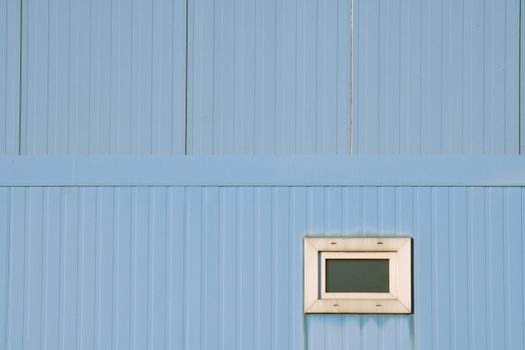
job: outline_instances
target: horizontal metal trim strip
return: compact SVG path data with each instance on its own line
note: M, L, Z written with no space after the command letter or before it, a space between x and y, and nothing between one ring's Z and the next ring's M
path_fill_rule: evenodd
M525 186L525 157L521 156L1 156L0 161L0 186Z

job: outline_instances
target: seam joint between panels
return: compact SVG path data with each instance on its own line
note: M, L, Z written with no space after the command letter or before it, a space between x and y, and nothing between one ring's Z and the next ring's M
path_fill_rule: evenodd
M185 0L185 87L184 91L185 91L184 122L184 155L188 155L188 64L189 66L188 57L189 45L188 41L189 17L189 11L188 7L189 3L189 0Z
M19 78L19 82L18 80L19 85L18 89L19 94L18 99L18 155L22 155L22 95L23 87L22 89L23 67L23 7L23 1L25 0L20 0L19 8L20 12L19 17Z
M518 66L518 154L523 154L522 143L523 132L522 128L523 118L522 114L523 110L522 101L523 84L525 83L522 74L522 62L523 52L522 54L523 46L522 42L523 36L522 16L523 6L522 2L525 0L520 0L518 3Z

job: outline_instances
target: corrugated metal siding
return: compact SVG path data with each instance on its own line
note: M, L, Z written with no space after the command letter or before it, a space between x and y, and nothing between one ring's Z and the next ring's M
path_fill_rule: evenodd
M151 0L117 1L94 0L89 2L77 0L23 0L23 50L22 137L21 150L25 154L183 154L185 145L186 15L186 0L156 1Z
M351 1L344 0L330 1L305 0L268 1L196 0L189 3L188 58L188 153L193 154L345 154L349 153L350 139Z
M68 348L158 349L325 349L524 349L524 269L525 193L523 188L402 187L32 187L2 187L0 194L0 349ZM363 234L410 235L414 237L414 315L302 315L302 239L305 234Z
M354 154L441 153L475 153L506 154L519 152L519 69L520 1L478 0L408 1L355 0L354 5L354 23L353 136L352 144Z
M186 151L191 154L247 153L252 154L347 154L352 141L354 154L401 153L518 153L520 148L519 89L519 0L477 2L473 0L432 2L356 0L353 29L350 1L268 1L201 0L189 1L186 19L186 0L168 1L137 0L129 2L43 0L4 0L5 43L0 81L5 83L5 114L0 115L0 135L4 134L3 153L18 153L18 127L20 26L19 11L23 7L21 150L23 154L180 154ZM354 54L354 76L352 94L350 90L352 37ZM353 98L353 123L350 127L350 94ZM186 43L186 20L190 36Z
M520 153L525 155L525 68L525 28L525 5L524 7L520 1Z
M20 12L21 10L19 1L13 0L0 0L0 108L0 155L9 154L18 154L19 148L19 126L20 66Z

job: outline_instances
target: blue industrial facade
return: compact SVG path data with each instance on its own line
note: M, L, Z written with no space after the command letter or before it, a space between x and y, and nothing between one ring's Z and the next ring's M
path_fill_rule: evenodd
M520 0L352 0L256 1L242 0L0 0L0 163L0 349L401 349L525 349L525 181L523 104L525 100L522 7ZM407 235L414 238L414 313L410 315L303 315L302 239L306 235Z
M208 0L183 1L117 1L3 0L1 18L0 95L5 106L0 121L0 134L6 135L1 149L7 154L114 154L348 154L352 143L352 154L511 154L519 152L520 39L520 0L409 1L351 0L260 1Z

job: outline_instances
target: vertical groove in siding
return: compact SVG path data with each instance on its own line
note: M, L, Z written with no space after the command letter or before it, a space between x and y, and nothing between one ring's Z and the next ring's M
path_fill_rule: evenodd
M188 200L186 216L187 223L185 235L186 241L186 247L185 255L186 259L185 294L185 312L186 320L185 349L199 349L203 348L203 338L200 332L202 328L202 317L203 295L201 274L202 268L202 228L201 221L203 217L202 215L203 190L198 188L188 188Z
M186 203L185 199L186 195L186 189L182 188L168 188L168 195L168 246L169 255L168 279L167 323L166 327L167 337L167 348L183 348L184 344L184 334L185 330L184 321L185 316L184 311L184 281L185 259L184 250L185 244L184 240L185 222Z
M489 339L488 343L489 347L505 345L505 340L504 331L506 327L504 311L505 297L505 285L503 255L504 234L503 219L503 196L501 188L487 188L488 201L486 203L488 232L490 232L489 241L490 249L487 250L488 254L487 260L488 278L488 297L489 299L488 312L489 327L488 332Z
M275 334L273 325L272 282L272 268L273 264L272 257L272 242L273 230L272 201L273 197L272 188L268 187L263 187L258 190L257 207L256 211L257 219L256 227L257 237L257 250L256 254L257 258L256 283L258 292L256 297L257 309L257 329L256 348L260 350L265 349L271 349L274 341Z
M244 1L235 1L235 15L234 50L235 48L234 59L235 63L234 80L234 121L234 153L254 153L253 143L254 135L255 96L254 92L255 82L255 71L253 67L257 59L255 48L255 1L246 0Z
M472 294L469 301L470 303L469 308L471 311L471 338L469 342L473 349L487 349L487 306L486 263L487 237L485 207L486 196L484 188L473 188L469 190L470 194L469 203L469 240L471 243L471 261L469 265L471 271L471 288Z
M205 226L203 240L203 263L205 267L203 270L203 282L204 298L202 302L205 313L205 320L202 337L204 342L204 348L214 347L220 347L220 334L219 329L222 325L221 314L224 310L220 308L221 289L220 280L223 255L222 248L223 240L221 235L225 232L222 226L223 219L222 214L223 206L221 202L223 195L222 189L215 188L205 189L205 201L203 217Z
M450 264L452 244L450 240L451 222L450 214L451 210L450 195L450 188L442 187L444 188L436 188L433 193L432 245L433 289L435 292L433 308L433 313L435 316L435 349L447 348L451 348L452 344L451 328L453 323L450 294L451 288L451 269ZM438 220L433 218L439 218Z
M379 205L378 209L379 213L378 232L383 236L394 236L398 235L398 228L396 211L397 195L396 188L392 187L387 187L385 188L380 188L378 195ZM404 325L399 323L407 318L400 315L386 315L383 317L379 317L381 329L381 336L379 349L385 350L393 348L394 349L398 349L397 338L403 336Z
M254 118L255 136L254 143L255 153L275 153L275 84L276 78L275 74L276 58L275 38L276 34L275 1L256 1L255 6L255 48L258 59L255 62L255 106L256 106ZM216 121L213 122L220 122L220 119Z
M166 334L165 329L166 321L167 287L166 283L167 265L167 228L166 224L167 220L167 192L165 187L157 187L155 188L150 188L150 197L152 201L152 206L151 221L150 225L151 229L149 256L149 271L150 279L149 288L150 300L149 311L150 325L148 337L148 348L152 349L159 348L166 348Z
M20 93L20 68L21 63L20 58L21 40L21 0L2 0L0 3L0 28L3 28L0 32L0 142L0 155L9 155L18 154L19 140Z
M519 78L519 112L520 116L519 123L519 140L520 152L521 154L525 153L525 34L525 7L521 0L519 3L519 61Z
M76 311L77 299L77 285L76 272L78 252L78 227L79 207L78 188L67 189L64 201L64 214L62 220L63 229L61 231L63 235L64 249L63 247L62 282L61 289L63 292L61 295L61 345L61 349L66 349L70 347L76 346L76 339L77 335L76 328L76 321L78 316Z
M504 253L505 269L504 273L506 290L505 300L506 330L505 336L508 348L521 348L525 347L523 332L525 326L524 321L524 315L522 311L524 307L523 295L524 291L523 286L523 255L522 244L523 240L521 232L523 203L521 197L521 189L508 188L504 190L505 210L504 209L505 231ZM516 280L515 284L512 280Z
M150 0L140 0L128 5L114 1L109 2L94 0L90 2L55 0L39 1L23 0L24 31L23 35L22 128L21 150L23 154L183 154L185 145L186 55L186 1L179 0L175 2L163 1L157 4Z
M132 310L131 287L132 242L132 208L134 204L134 195L131 188L118 188L114 190L115 206L114 210L115 218L114 228L115 240L115 245L114 252L116 262L114 266L115 282L115 290L113 299L115 306L115 316L113 324L114 330L114 338L113 342L116 348L122 347L131 348L130 340L131 334L131 314Z
M396 225L397 223L396 233L401 236L412 236L414 239L413 244L415 245L416 236L415 235L414 214L415 216L414 188L398 188L396 195ZM414 336L414 314L408 317L400 316L398 317L397 340L397 350L408 349L415 349ZM414 294L413 299L414 305L418 297ZM413 265L413 276L415 276L414 263ZM415 259L415 250L413 253L413 259ZM415 287L413 284L413 293L415 293ZM413 283L416 283L415 279L413 279Z
M521 276L522 280L522 285L521 287L522 293L525 293L525 240L523 232L525 232L525 191L522 187L520 190L521 196L521 231L520 235L521 241L521 266L522 272ZM522 309L521 318L521 322L525 325L525 302L523 302ZM521 338L521 342L525 344L525 334L522 333Z
M519 94L519 111L520 115L519 124L519 137L520 153L523 154L525 153L525 7L521 1L519 3L519 31L520 29L519 36Z
M409 153L438 154L462 153L519 154L519 129L520 21L518 0L509 0L502 3L492 0L481 2L468 0L439 2L425 1L416 4L404 0L392 1L359 1L354 2L354 85L352 146L354 154ZM392 8L403 11L386 11Z
M115 311L115 306L113 296L115 293L115 248L115 236L114 227L116 218L115 211L114 188L101 188L98 193L97 200L97 215L98 235L97 239L98 243L96 269L97 278L96 303L96 315L95 346L102 349L113 347L113 338L116 330L113 327Z
M339 187L331 187L326 189L327 193L327 200L328 218L325 232L330 235L340 236L346 233L343 230L343 217L344 217L342 204L343 202L343 188ZM336 317L327 317L328 331L329 343L327 344L327 348L332 349L342 349L343 345L343 333L342 322L345 315L333 315Z
M235 326L235 349L241 349L241 343L242 339L241 328L242 302L241 299L242 293L238 292L242 290L241 283L242 285L242 258L243 254L242 237L242 207L243 203L242 196L242 188L235 188L235 195L236 199L235 208L236 215L235 220L235 238L234 242L236 253L236 262L234 267L235 271L235 296L237 301L235 311L235 316L233 322Z
M432 303L434 295L432 280L433 273L432 256L432 233L431 229L432 217L432 189L426 188L418 188L414 190L415 202L415 230L417 233L414 238L414 279L416 286L414 289L415 296L428 296L428 298L418 298L414 297L415 305L415 310L419 310L416 318L415 335L415 343L417 349L433 349L433 344L432 331L435 327L434 320L434 315L432 312Z
M306 200L307 211L306 215L307 229L307 235L325 235L325 193L325 188L321 187L317 187L315 188L308 188ZM306 329L309 349L325 349L326 323L326 315L318 314L313 315L305 315L308 323L308 328Z
M297 40L298 36L297 29L298 16L297 5L297 1L276 1L276 39L277 61L283 63L276 66L276 123L275 127L276 137L276 154L295 153L297 141L296 139L297 121L297 102L296 98L297 92L296 84L297 78Z
M442 126L443 110L442 112L443 60L443 9L442 2L428 1L422 1L422 37L421 58L422 56L421 69L422 73L421 80L421 147L420 152L424 154L432 153L433 154L442 152L441 137L443 133Z
M8 328L8 315L9 301L9 277L10 279L9 271L10 267L9 263L10 255L10 236L11 228L10 226L12 222L11 217L11 188L0 188L0 222L2 223L0 227L0 291L0 345L7 350Z
M235 121L234 109L235 99L234 95L235 87L235 61L234 57L235 53L235 26L237 14L235 10L235 0L218 0L214 5L214 27L212 31L214 38L214 51L216 54L213 58L213 101L215 113L223 123L213 123L213 147L218 149L219 153L233 153L235 147L233 138Z
M451 257L451 281L452 285L451 292L452 293L451 300L452 316L454 321L451 327L452 335L452 349L466 349L470 348L469 342L470 332L468 326L470 322L469 317L470 308L469 303L472 293L468 283L470 276L469 272L470 258L469 245L471 243L468 236L469 228L468 216L469 216L468 190L463 188L453 188L451 191L451 205L449 209L451 217L451 225L450 234L452 242Z
M505 154L513 154L520 153L520 86L520 55L521 43L520 22L521 18L520 11L520 1L506 1L505 12L506 27L505 28L505 46L506 52L504 65L508 67L505 71L505 84L506 102L504 130L506 136L505 143Z
M337 66L337 124L336 128L337 154L351 154L351 142L352 132L351 128L352 116L351 108L353 95L352 84L352 61L353 19L354 19L352 5L354 1L339 0L336 8L337 18Z
M379 143L380 152L388 153L388 149L399 150L399 133L389 131L398 129L400 124L399 106L400 92L398 86L401 77L399 68L400 64L400 17L395 18L392 14L400 15L401 7L399 3L388 1L380 5L379 12L380 20L385 24L380 24L379 31L380 35L379 42L379 57L385 56L390 58L387 60L379 60L378 69L379 73L384 77L384 84L380 84L378 93L381 98L379 100L379 112L385 114L385 118L380 121L378 125Z
M303 264L303 238L306 231L307 233L307 189L304 187L291 188L292 198L291 207L291 225L293 233L291 237L292 253L291 276L292 292L289 299L292 309L292 349L307 349L308 346L306 330L307 326L307 318L303 313L303 303L294 302L298 296L302 295L303 289L303 274L298 274L294 271L301 271Z
M12 208L10 215L9 250L8 274L9 278L8 282L7 311L6 348L23 348L24 312L25 268L26 270L25 257L26 234L27 230L26 226L27 216L26 208L27 197L25 188L17 188L11 190L10 197L10 201Z
M239 263L239 273L238 277L239 289L239 312L238 325L240 341L239 342L239 349L251 348L255 348L255 297L255 266L256 268L255 255L256 244L255 235L255 189L251 188L239 188L240 196L237 203L238 207L238 243L240 246L238 259Z
M23 277L24 281L24 288L22 294L23 301L22 326L22 348L31 348L40 345L41 334L40 329L40 303L42 275L41 276L42 243L41 239L42 235L42 188L29 188L26 192L26 210L27 223L25 228L24 263L25 268Z

